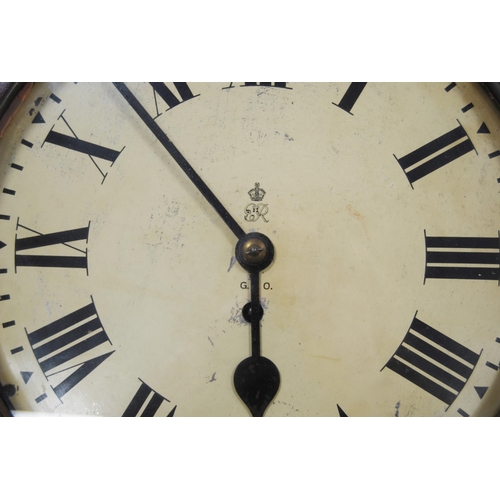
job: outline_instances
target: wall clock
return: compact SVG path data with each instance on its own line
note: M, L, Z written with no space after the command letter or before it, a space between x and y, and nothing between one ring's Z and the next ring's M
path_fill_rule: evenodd
M51 415L154 416L493 416L500 410L500 109L493 96L498 87L461 83L226 83L33 84L8 93L2 109L0 149L0 380L4 413L40 412Z

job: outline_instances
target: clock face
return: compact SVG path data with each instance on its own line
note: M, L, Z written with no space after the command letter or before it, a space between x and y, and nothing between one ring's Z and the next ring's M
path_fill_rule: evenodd
M0 139L0 318L0 381L4 399L13 415L29 412L106 416L248 416L260 411L267 416L491 416L500 410L500 110L482 86L475 84L253 83L35 84Z

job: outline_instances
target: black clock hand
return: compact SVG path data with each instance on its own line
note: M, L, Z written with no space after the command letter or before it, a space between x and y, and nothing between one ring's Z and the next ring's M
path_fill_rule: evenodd
M243 230L229 213L210 189L194 170L189 163L145 109L124 83L114 82L114 85L145 124L155 136L201 193L211 205L239 240L246 234Z
M263 315L260 303L260 272L251 272L250 276L251 290L250 312L252 357L260 356L260 321Z
M270 264L274 257L274 250L271 241L265 236L259 233L252 233L246 234L175 146L124 83L113 83L117 89L136 113L164 147L201 193L212 206L238 239L236 250L236 256L241 265L250 272L251 285L250 317L252 340L252 356L242 361L235 370L234 379L235 388L242 400L250 410L253 416L262 416L279 389L280 381L279 371L274 363L268 359L260 355L260 321L262 317L262 310L260 304L260 272Z
M236 256L241 265L250 272L251 301L244 307L243 314L245 319L251 323L251 347L252 353L251 357L244 359L237 367L234 374L234 381L235 389L254 417L261 417L277 393L280 383L280 374L274 362L260 355L260 323L263 313L260 303L260 272L270 264L274 257L274 249L270 239L259 233L250 233L240 240L236 247Z

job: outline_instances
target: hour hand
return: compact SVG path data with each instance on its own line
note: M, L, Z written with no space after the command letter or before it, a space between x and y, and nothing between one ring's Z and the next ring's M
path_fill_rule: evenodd
M128 103L171 156L205 198L212 206L229 228L239 240L246 234L243 230L230 214L181 153L150 115L124 83L115 82L114 85Z
M249 304L250 308L243 312L244 317L251 323L251 335L252 355L240 362L234 373L234 385L237 392L254 417L262 417L265 411L278 392L280 384L280 376L279 371L275 364L267 358L261 356L261 338L260 323L263 313L260 303L260 272L270 265L274 257L274 248L272 243L265 235L258 233L249 233L243 238L239 240L236 246L236 257L243 268L249 271L251 284L251 300Z
M207 200L238 239L236 247L236 256L241 265L250 272L251 282L250 318L252 338L252 355L244 360L237 366L234 376L235 388L240 397L250 410L253 416L262 416L279 389L280 381L280 375L275 363L260 355L260 321L261 317L259 288L260 272L271 264L274 256L274 250L271 241L265 236L259 233L252 233L246 234L180 152L124 83L113 83L128 103L188 177L199 191Z

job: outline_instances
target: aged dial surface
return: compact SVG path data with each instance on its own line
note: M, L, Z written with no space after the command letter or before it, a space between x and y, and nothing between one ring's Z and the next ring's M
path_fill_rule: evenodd
M29 412L108 416L250 416L251 410L234 375L239 363L254 356L257 331L259 355L277 367L279 385L265 409L265 416L494 416L500 408L500 258L500 110L482 85L459 83L226 83L131 83L126 86L148 116L144 119L112 83L34 84L0 140L1 189L0 194L0 380L3 398L13 415ZM235 222L236 230L183 170L179 158L152 131L162 132ZM261 262L272 248L272 258L255 273L235 256L240 232L258 235L245 241L243 262ZM252 398L262 398L269 384L267 371L261 372Z

